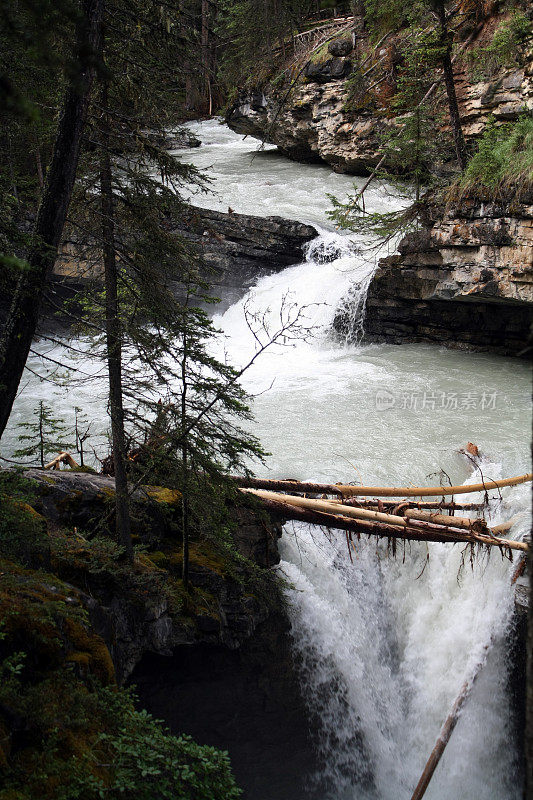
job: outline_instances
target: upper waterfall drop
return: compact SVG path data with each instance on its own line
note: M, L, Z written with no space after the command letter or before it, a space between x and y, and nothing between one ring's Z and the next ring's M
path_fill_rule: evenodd
M216 195L195 195L192 201L221 210L283 216L314 224L321 232L307 247L301 263L262 278L224 313L214 317L221 332L220 354L238 367L248 362L257 345L243 311L261 314L274 330L284 301L304 310L312 336L274 345L241 378L252 397L253 431L270 454L264 466L254 467L260 476L378 485L427 485L430 474L443 471L460 483L471 478L471 466L457 451L472 440L486 456L482 473L489 478L522 474L529 462L531 412L528 364L487 354L458 352L432 345L351 345L358 342L367 286L378 256L355 237L327 229L328 193L350 192L354 180L321 166L289 163L269 147L258 153L257 147L212 120L192 126L204 144L182 156L200 168L211 166ZM362 539L350 564L344 537L298 524L287 526L281 545L294 652L299 661L305 701L321 719L315 800L408 800L445 717L471 663L490 640L496 642L427 794L428 800L518 800L520 795L518 759L507 685L508 660L505 639L513 608L512 566L495 553L489 561L469 565L459 546L412 544L395 561L382 546ZM30 372L13 418L8 446L16 450L16 421L27 418L43 396L65 418L77 403L89 411L98 434L105 432L106 382L64 389L41 382ZM491 520L498 522L529 506L528 486L507 487ZM391 207L394 201L374 186L366 202ZM348 307L348 339L331 331ZM521 536L530 524L525 513L512 535ZM61 362L67 355L59 344L49 354ZM76 365L89 370L90 348L85 359L78 355ZM31 354L29 368L38 368L37 356ZM388 401L384 408L376 400L385 393Z

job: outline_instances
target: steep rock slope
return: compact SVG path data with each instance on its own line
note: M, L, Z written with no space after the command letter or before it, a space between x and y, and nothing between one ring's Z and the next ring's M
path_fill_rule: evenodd
M323 161L331 165L335 171L364 175L380 161L379 136L398 123L391 105L391 99L395 90L395 44L393 38L374 51L371 62L362 61L362 77L357 76L356 96L354 100L354 75L346 68L342 77L322 76L306 68L289 89L280 90L269 83L252 91L242 92L227 114L226 121L230 128L244 135L251 135L278 146L287 157L301 161ZM533 50L526 52L516 66L491 68L489 76L480 76L469 64L467 56L472 49L487 43L504 16L489 19L479 34L470 41L465 37L464 50L454 66L457 93L464 132L467 142L479 135L490 114L499 122L515 120L525 110L533 110ZM351 57L356 62L358 52L365 52L369 42L363 36ZM435 104L446 104L442 83L433 94Z
M533 195L511 208L508 203L481 203L475 200L466 200L444 212L434 208L424 228L402 239L398 254L382 259L369 288L364 326L367 339L377 341L420 341L437 342L465 348L486 349L502 354L526 355L533 319ZM350 324L349 318L338 315L336 322L338 329Z

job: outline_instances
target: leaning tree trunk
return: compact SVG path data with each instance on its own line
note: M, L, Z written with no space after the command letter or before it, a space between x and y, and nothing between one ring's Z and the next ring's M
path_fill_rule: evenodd
M186 311L188 307L188 296L185 308L183 338L183 349L181 369L182 386L181 395L181 412L182 434L181 448L182 466L182 533L183 537L182 554L182 578L184 587L187 591L189 587L189 567L190 555L189 551L190 527L190 498L188 446L188 434L186 430L187 397L188 381L187 371L188 357L188 339L186 327Z
M461 171L465 170L467 162L466 146L462 129L455 84L451 54L451 41L446 19L444 0L433 0L440 27L440 36L442 52L441 61L447 95L450 119L452 127L455 147L458 164Z
M527 568L529 571L529 594L526 653L526 696L525 701L526 705L525 714L526 718L525 735L525 759L526 763L525 780L525 795L526 800L533 800L533 601L533 548L529 548L527 560Z
M75 48L76 53L87 53L81 72L72 76L66 92L54 146L53 154L33 233L33 244L28 257L29 269L18 280L0 345L0 438L5 430L36 329L42 296L53 269L62 235L77 170L82 135L86 121L91 89L95 73L95 54L100 51L101 29L104 0L83 0L81 21L77 28Z
M133 560L133 551L130 526L128 486L126 471L126 456L122 383L122 363L121 332L117 283L117 269L114 230L114 209L112 187L112 176L109 149L109 135L107 113L107 91L104 87L104 115L100 177L105 297L105 321L107 353L113 457L115 477L115 501L117 541L124 547L128 560Z

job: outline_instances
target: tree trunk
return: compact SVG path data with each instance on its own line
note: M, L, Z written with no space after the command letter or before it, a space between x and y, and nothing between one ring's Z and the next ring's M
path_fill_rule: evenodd
M126 471L126 452L124 430L124 418L122 384L121 331L117 283L117 270L114 231L114 209L112 189L112 176L109 149L109 133L107 128L108 122L106 117L104 124L100 170L100 179L105 299L105 325L106 335L113 456L115 477L115 491L116 528L118 543L124 547L128 560L133 561L133 551L130 526L128 485ZM103 99L104 109L107 109L107 92L104 86Z
M419 487L415 486L403 487L391 487L361 486L337 484L323 484L302 482L295 480L278 480L238 477L232 477L239 486L291 492L319 494L333 494L344 498L362 496L406 498L404 497L430 497L456 495L487 491L494 489L522 484L533 480L533 472L519 476L496 481L490 480L475 484L438 487Z
M442 53L441 60L448 101L449 112L452 128L457 159L460 170L465 171L467 160L466 147L462 130L459 110L455 88L455 84L451 54L451 44L446 19L446 13L444 4L444 0L435 0L435 9L439 22Z
M473 688L474 684L486 661L489 648L489 646L486 646L481 657L478 661L469 677L464 683L440 731L435 745L428 759L421 777L413 794L411 800L421 800L423 797L459 719L461 711Z
M186 432L187 388L187 373L188 343L186 328L186 320L184 317L183 346L183 352L181 368L182 387L181 398L181 418L182 428L184 432L181 445L182 469L182 527L183 537L182 560L182 576L184 588L188 591L189 581L189 502L188 447L188 436Z
M209 4L208 0L202 0L201 5L201 38L202 60L202 67L205 81L206 97L210 116L212 111L210 79L211 80L209 37Z
M33 243L28 259L30 269L19 278L0 345L0 438L6 427L37 325L40 304L46 284L52 272L62 235L76 174L82 135L85 124L95 69L95 54L100 52L101 28L104 0L83 0L82 21L77 27L75 49L76 53L87 53L81 71L72 77L65 95L51 162L34 229Z
M44 442L43 419L43 401L40 401L39 408L39 448L40 456L41 468L45 468L44 457Z
M529 601L527 619L526 666L525 731L525 792L524 796L526 800L533 800L533 605L532 601L533 595L533 548L529 549L527 556L527 568L529 572Z

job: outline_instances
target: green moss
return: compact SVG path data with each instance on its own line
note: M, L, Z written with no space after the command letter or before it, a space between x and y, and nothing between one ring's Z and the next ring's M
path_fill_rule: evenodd
M45 519L39 514L26 501L14 498L0 493L1 512L0 517L0 553L10 559L26 564L45 567L47 563L48 549L47 524Z
M163 503L172 507L181 507L182 494L177 490L164 487L154 486L144 486L143 489L151 499L159 503Z
M478 150L470 160L463 176L450 190L450 199L457 200L464 194L482 195L484 199L493 199L501 196L511 199L517 199L529 192L533 184L533 117L525 114L515 122L498 126L491 119L478 143Z
M161 551L156 551L146 554L144 557L145 559L153 564L158 567L164 567L167 562L167 555Z
M52 476L44 473L43 472L40 476L40 480L45 482L51 485L51 486L55 486L56 482Z
M213 749L199 747L190 739L172 737L145 712L135 710L131 694L115 687L111 659L105 644L91 628L75 590L52 575L33 571L8 561L0 560L0 676L0 709L10 709L10 719L0 716L0 800L96 800L102 796L115 800L126 796L149 800L154 797L171 796L177 800L227 798L237 798L239 794L232 777L227 757ZM204 615L210 613L210 603L199 593L193 598ZM13 719L25 735L11 748Z

